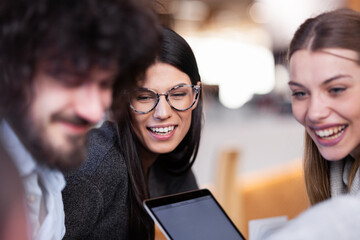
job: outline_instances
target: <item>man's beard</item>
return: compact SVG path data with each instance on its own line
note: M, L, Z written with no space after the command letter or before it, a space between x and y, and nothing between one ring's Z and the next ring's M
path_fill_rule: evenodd
M51 144L51 136L47 136L46 126L44 124L36 123L27 116L16 119L16 121L11 121L11 124L24 145L38 163L46 165L51 168L56 168L62 171L77 167L85 160L86 154L86 135L74 136L66 136L68 146L71 146L71 149L66 151L58 147L57 148ZM56 121L56 115L54 115L51 121Z

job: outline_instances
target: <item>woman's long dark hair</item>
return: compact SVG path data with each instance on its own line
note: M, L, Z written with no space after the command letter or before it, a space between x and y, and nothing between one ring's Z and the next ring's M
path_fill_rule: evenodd
M131 122L131 110L129 106L122 121L118 123L120 147L128 168L129 178L129 191L128 195L129 201L129 227L129 239L154 239L154 223L145 211L142 205L142 201L149 197L149 191L142 167L142 163L137 151L141 146L133 130ZM197 107L193 110L190 129L184 138L174 151L165 154L161 154L156 161L160 161L162 167L167 171L175 175L180 175L188 171L194 162L198 152L202 123L202 93L200 92ZM182 37L173 31L164 27L162 30L162 41L160 51L155 62L167 63L175 67L189 76L192 84L196 84L200 81L200 77L195 57L190 47Z

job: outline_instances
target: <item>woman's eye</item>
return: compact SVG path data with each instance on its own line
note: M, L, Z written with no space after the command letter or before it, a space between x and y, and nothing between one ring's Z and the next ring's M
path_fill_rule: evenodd
M329 89L329 93L332 94L337 95L345 91L347 89L343 87L334 87Z
M187 93L185 92L177 92L175 93L171 93L171 95L169 96L174 97L183 97L187 95Z
M140 102L153 101L156 97L157 96L153 96L155 95L147 92L142 92L144 93L138 93L133 95L132 98L133 99Z
M141 96L137 96L137 100L141 101L144 100L142 101L149 100L153 99L153 97L149 95L139 95Z
M148 96L138 96L137 99L140 100L145 100L149 98Z
M306 96L306 92L300 91L294 91L292 94L292 96L298 99L304 98Z

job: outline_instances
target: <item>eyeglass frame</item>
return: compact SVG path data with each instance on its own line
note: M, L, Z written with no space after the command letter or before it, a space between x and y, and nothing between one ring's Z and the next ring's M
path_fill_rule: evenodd
M198 98L200 93L201 85L187 84L189 85L185 84L183 85L179 85L175 86L167 91L166 93L158 93L155 91L151 89L147 88L139 88L141 89L149 91L154 93L156 97L156 101L153 107L148 111L144 112L136 110L132 105L130 100L130 108L134 110L137 113L141 114L145 114L150 112L154 110L158 104L160 100L160 96L165 96L165 98L167 102L171 108L177 111L183 112L186 111L192 107L193 107L196 102ZM195 91L195 97L193 102L190 106L185 109L181 110L174 107L170 102L168 96L169 96L169 92L178 88L180 87L192 87ZM130 95L129 98L131 98Z

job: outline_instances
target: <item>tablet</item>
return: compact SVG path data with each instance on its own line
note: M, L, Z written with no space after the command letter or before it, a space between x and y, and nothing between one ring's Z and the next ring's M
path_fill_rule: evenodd
M208 189L202 189L198 190L192 191L151 199L145 200L143 205L152 218L158 225L168 240L197 240L201 239L212 240L246 240L219 204Z

